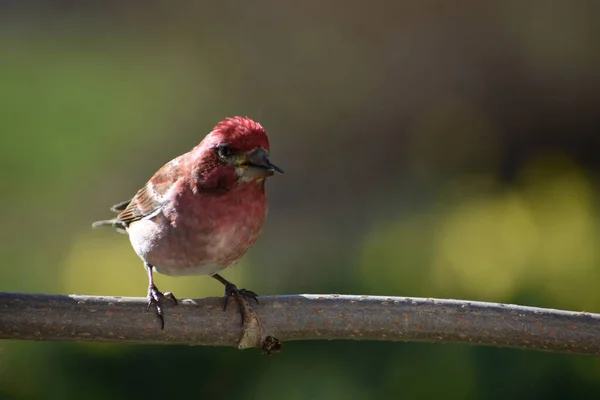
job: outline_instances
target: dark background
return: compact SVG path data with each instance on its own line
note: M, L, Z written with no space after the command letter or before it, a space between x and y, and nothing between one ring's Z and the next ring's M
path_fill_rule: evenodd
M84 2L60 1L0 1L0 255L0 291L145 296L147 283L142 265L125 238L109 230L90 230L90 222L110 216L107 207L132 195L164 163L194 146L225 116L248 115L263 123L271 138L272 160L287 173L269 180L270 214L261 239L239 266L225 272L224 276L261 294L312 293L345 293L458 298L600 312L600 209L599 205L600 3L596 1L511 0L499 2L463 1L222 1L218 3L179 1ZM264 357L257 351L210 348L20 342L0 341L0 399L144 398L353 399L392 398L499 399L600 398L600 362L596 358L457 345L351 342L289 342L280 355ZM181 297L220 296L223 286L205 277L172 278L158 275L156 285Z

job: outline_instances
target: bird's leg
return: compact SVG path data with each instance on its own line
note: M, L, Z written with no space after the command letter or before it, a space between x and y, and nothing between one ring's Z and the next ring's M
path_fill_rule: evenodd
M171 299L176 306L177 300L173 294L169 292L162 293L158 289L154 283L153 279L153 275L152 266L148 263L144 263L148 274L149 281L148 294L148 303L146 311L148 311L153 304L156 308L157 313L161 326L161 330L165 329L164 328L164 324L163 309L162 304L165 298Z
M240 350L251 347L257 347L264 343L262 326L258 317L254 310L249 306L249 300L252 299L258 304L257 294L251 291L244 289L239 289L233 284L218 274L213 274L212 277L225 285L225 300L223 310L225 311L230 297L234 297L237 303L242 320L242 334L237 346Z
M239 302L242 298L247 300L252 299L259 305L258 296L256 293L246 289L238 289L236 285L227 280L218 274L213 274L212 277L222 283L225 287L225 296L224 305L223 309L226 310L228 303L229 298L233 297Z

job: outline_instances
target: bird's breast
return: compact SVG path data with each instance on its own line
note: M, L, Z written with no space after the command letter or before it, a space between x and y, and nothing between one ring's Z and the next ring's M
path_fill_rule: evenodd
M165 206L161 213L152 218L135 222L129 228L130 239L135 250L142 259L154 266L158 272L168 275L197 275L212 274L231 265L241 258L257 240L263 227L267 209L267 203L263 191L262 196L236 196L232 198L225 196L192 198L188 201L182 201L178 203Z

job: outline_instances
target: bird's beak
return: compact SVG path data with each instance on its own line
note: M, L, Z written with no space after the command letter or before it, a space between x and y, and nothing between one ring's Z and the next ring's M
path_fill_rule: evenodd
M261 148L248 152L245 157L239 165L243 170L242 176L249 178L259 179L269 177L277 173L284 173L281 169L270 162L267 151Z

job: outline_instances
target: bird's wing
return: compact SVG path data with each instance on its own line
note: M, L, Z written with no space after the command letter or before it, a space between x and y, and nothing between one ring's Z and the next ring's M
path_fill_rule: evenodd
M177 184L179 167L178 159L175 159L162 167L148 182L144 187L140 189L132 199L128 202L122 202L112 208L117 211L122 207L122 211L117 215L117 220L122 222L126 226L138 220L154 215L160 211L163 206L168 193Z
M151 187L152 185L149 183L138 191L134 197L124 210L117 216L117 220L123 222L126 226L133 222L148 216L160 210L162 205L159 198L157 197Z

